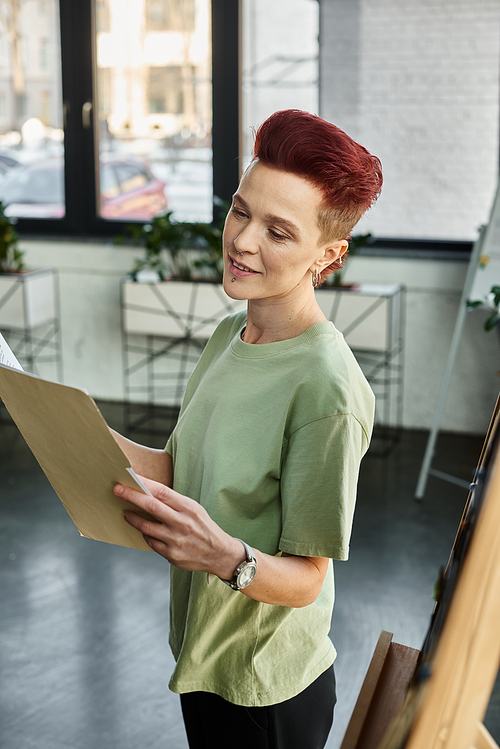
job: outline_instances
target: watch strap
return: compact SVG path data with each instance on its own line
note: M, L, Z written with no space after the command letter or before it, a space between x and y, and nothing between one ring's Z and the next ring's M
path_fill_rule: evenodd
M244 546L246 557L246 562L256 561L255 557L251 548L248 544L242 540L238 538L234 539L238 541Z
M237 538L238 541L243 545L245 552L246 559L238 565L231 580L227 580L220 578L223 582L234 590L242 590L237 584L237 580L238 576L242 569L246 564L252 564L256 565L256 559L250 546L245 542L241 539Z

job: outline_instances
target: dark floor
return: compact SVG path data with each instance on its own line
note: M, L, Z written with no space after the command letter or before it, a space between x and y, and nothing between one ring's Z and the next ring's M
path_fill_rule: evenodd
M0 674L0 749L186 749L178 699L167 687L172 661L168 646L168 565L157 555L116 547L81 538L12 423L0 424ZM425 433L407 431L389 457L366 456L362 466L358 503L349 563L336 563L337 599L331 633L339 654L336 667L339 701L328 749L338 749L373 650L382 628L393 632L395 641L417 648L421 646L433 606L432 591L440 566L446 563L465 502L467 490L431 477L424 501L416 502L413 497L427 437ZM441 434L434 466L469 481L478 458L483 439ZM99 404L108 424L123 431L123 409L119 405ZM500 703L494 697L486 721L496 740L500 740ZM165 438L142 434L135 439L153 445L163 445Z

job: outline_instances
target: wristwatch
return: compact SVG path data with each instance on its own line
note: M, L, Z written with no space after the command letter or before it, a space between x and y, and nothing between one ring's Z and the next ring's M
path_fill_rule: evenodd
M246 556L245 560L239 564L235 570L232 578L230 581L221 579L222 581L233 589L238 591L247 587L253 580L257 571L257 561L250 547L245 542L240 539L235 539L241 542L245 550Z

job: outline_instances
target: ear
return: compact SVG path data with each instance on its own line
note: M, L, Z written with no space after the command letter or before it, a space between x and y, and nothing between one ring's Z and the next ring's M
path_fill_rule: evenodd
M322 271L333 263L345 253L348 248L348 242L346 239L328 243L321 252L323 253L311 267L311 272L318 271Z

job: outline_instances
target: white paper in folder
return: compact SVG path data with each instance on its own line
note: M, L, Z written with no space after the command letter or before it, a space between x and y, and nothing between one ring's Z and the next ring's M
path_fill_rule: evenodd
M15 356L0 332L0 364L14 368L23 371L23 369Z

